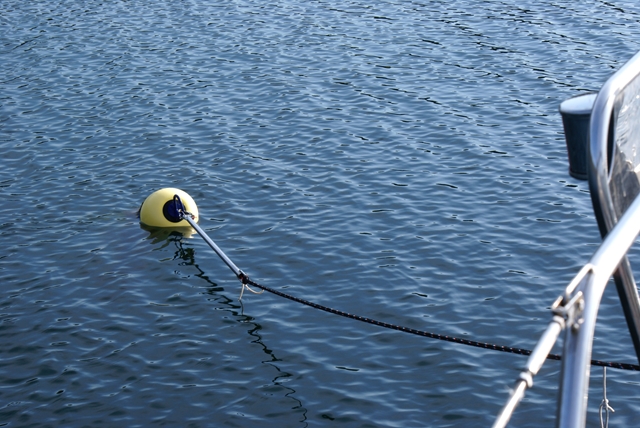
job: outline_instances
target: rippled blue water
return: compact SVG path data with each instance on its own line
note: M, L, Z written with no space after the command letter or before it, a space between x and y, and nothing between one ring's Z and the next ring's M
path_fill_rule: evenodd
M0 183L4 215L0 227L0 426L379 427L458 427L490 425L527 358L416 337L336 317L271 295L248 295L239 303L239 283L198 236L182 237L140 228L135 212L145 197L160 187L180 187L192 195L201 210L201 226L252 279L301 298L391 323L469 339L531 349L551 317L548 308L600 242L586 184L569 177L558 105L564 98L595 89L639 49L640 7L633 1L332 1L19 1L6 0L0 11L0 140L3 162ZM614 289L604 294L593 358L634 363L634 356ZM513 418L513 427L552 425L560 363L548 362ZM636 373L608 370L608 396L615 410L610 426L631 426L640 413L640 379ZM602 385L600 369L592 369L588 426L596 426Z

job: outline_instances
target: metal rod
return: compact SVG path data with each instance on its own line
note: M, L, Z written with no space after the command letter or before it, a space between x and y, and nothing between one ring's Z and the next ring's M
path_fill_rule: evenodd
M565 322L562 317L555 315L528 358L527 364L525 370L520 374L520 378L517 382L512 394L494 423L493 428L504 428L508 423L516 407L524 396L525 390L533 385L533 378L538 372L551 351L559 336L564 328Z
M514 390L513 391L509 400L506 404L503 409L494 423L492 428L502 428L506 427L517 405L521 400L524 396L525 391L527 387L527 383L524 379L519 379Z
M530 373L535 376L539 371L546 360L548 356L565 326L565 320L559 316L555 315L543 334L541 338L531 353L527 362L527 368Z
M214 251L223 261L234 273L238 277L244 274L209 237L194 221L188 213L182 216L197 232L202 238Z

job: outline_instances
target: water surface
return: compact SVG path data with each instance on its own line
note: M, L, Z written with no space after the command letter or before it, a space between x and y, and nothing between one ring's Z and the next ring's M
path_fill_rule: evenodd
M164 186L185 189L198 203L203 228L239 267L260 283L308 300L391 323L461 338L532 349L551 316L548 308L600 243L586 183L569 177L558 105L563 99L598 88L640 48L637 36L640 8L631 1L391 1L377 2L137 1L5 1L0 12L0 140L3 162L0 178L5 216L0 225L0 425L13 427L90 426L466 427L490 425L527 358L422 338L342 319L268 294L247 296L239 303L240 284L200 238L142 229L134 213L147 195ZM605 294L596 334L594 359L636 362L613 286ZM553 425L560 363L548 361L513 418L513 427ZM630 426L640 415L638 374L608 370L608 396L615 410L610 426ZM592 369L588 426L598 426L597 410L602 394L601 371Z

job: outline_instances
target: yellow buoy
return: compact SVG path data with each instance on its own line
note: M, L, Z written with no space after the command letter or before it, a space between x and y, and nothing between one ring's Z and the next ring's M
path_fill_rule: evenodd
M176 204L173 196L177 195L182 203L185 210L194 216L194 221L198 222L199 218L198 209L193 199L185 192L176 188L163 188L149 195L141 205L139 214L141 223L154 227L177 227L190 226L186 220L180 218L177 214Z

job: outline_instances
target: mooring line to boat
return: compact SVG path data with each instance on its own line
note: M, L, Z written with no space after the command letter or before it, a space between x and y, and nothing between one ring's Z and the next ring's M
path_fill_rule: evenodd
M244 279L240 279L253 286L276 295L310 307L347 318L363 322L385 328L412 334L424 337L492 350L522 355L531 355L532 351L527 349L517 348L453 337L397 325L349 313L322 305L293 296L260 284L250 279L245 275ZM640 365L616 362L608 362L597 360L591 360L591 365L595 366L608 367L626 370L640 371ZM547 359L556 360L561 360L562 356L555 354L548 354Z
M226 255L196 223L190 213L185 210L177 194L174 202L182 218L188 222L231 270L242 283L241 298L245 289L257 294L267 291L273 294L304 305L336 315L389 329L412 334L424 337L492 350L522 355L531 355L531 350L498 345L453 337L397 325L345 312L299 298L260 284L252 280L229 259ZM608 362L597 360L591 360L591 365L625 370L640 371L640 365L616 362ZM562 360L560 355L549 353L545 359ZM261 291L254 290L248 286L258 287Z

